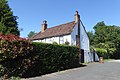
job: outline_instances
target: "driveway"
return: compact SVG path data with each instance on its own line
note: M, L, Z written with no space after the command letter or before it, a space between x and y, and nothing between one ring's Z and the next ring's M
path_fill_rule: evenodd
M120 60L113 60L103 63L91 63L84 67L77 68L64 71L54 73L46 75L44 75L40 77L33 78L27 79L22 79L25 80L120 80Z

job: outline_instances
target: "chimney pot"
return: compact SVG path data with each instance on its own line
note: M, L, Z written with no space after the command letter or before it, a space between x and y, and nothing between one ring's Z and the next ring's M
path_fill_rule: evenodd
M78 14L78 11L76 11L76 14Z
M80 20L80 16L78 12L79 11L76 11L75 18L75 23L78 23Z
M45 20L44 19L43 24L46 24L48 22Z

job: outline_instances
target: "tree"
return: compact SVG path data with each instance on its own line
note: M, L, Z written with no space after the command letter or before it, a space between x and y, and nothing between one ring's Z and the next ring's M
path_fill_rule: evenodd
M29 38L36 34L35 31L30 31L28 35L28 39Z
M98 25L99 26L105 26L105 25L104 21L100 21L102 22L99 22L95 25L93 29L96 29Z
M103 20L102 22L98 22L94 27L95 32L94 33L93 35L92 32L88 32L88 35L90 40L91 46L95 47L96 48L105 49L107 52L107 57L117 58L115 57L120 58L120 51L119 53L120 49L120 27L119 26L111 25L113 26L107 25L105 24Z
M90 44L93 44L94 35L93 31L88 31L90 32L87 32L90 42Z
M17 21L16 21L18 17L13 15L13 11L12 13L10 6L9 8L8 1L6 0L0 0L0 33L7 34L11 34L20 35L20 31L18 29L18 25Z

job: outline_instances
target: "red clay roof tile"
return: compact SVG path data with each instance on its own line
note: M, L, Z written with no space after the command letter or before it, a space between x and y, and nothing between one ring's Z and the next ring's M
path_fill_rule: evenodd
M46 32L41 32L43 33L40 32L37 34L31 37L30 40L37 40L47 38L56 36L60 36L70 34L75 26L75 22L73 21L71 22L59 25L54 27L48 28L44 31Z

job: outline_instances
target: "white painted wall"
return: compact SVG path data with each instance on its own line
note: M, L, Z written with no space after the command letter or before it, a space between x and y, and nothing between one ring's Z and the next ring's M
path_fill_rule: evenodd
M81 25L80 28L80 42L81 46L80 44L81 49L84 49L84 62L92 62L93 61L92 57L93 58L92 54L90 52L89 39L85 29L84 26Z
M81 25L80 28L80 48L84 50L84 54L81 55L84 55L84 62L91 62L92 60L92 55L89 54L90 50L89 45L89 39L84 27ZM76 45L76 36L78 33L78 24L76 24L71 34L71 45Z
M71 45L71 34L63 36L64 38L64 44L67 40L70 44L68 45Z
M65 43L67 40L70 44L68 45L71 45L71 39L71 35L65 35L63 36L59 36L55 37L47 38L40 40L35 40L32 42L37 42L50 43L57 42L59 44L65 44Z
M77 46L76 45L76 37L78 30L78 26L76 24L71 34L71 45Z
M80 42L81 46L80 44L81 49L87 50L90 51L89 43L89 39L84 27L81 25L80 28Z
M81 49L88 50L89 51L90 50L89 45L89 39L87 34L83 26L80 26L80 45ZM71 34L71 45L76 45L76 37L78 30L78 24L76 24Z
M59 37L51 37L51 41L49 43L57 42L59 45ZM47 37L46 39L48 39Z
M41 40L33 40L33 42L41 42Z
M90 50L89 45L89 39L87 34L83 26L81 24L80 29L80 45L81 49L88 50ZM76 24L74 28L72 33L71 34L71 45L76 45L76 37L78 30L78 26L77 25L79 24Z

